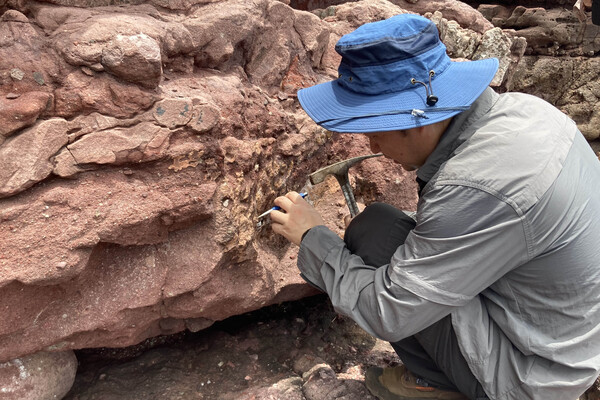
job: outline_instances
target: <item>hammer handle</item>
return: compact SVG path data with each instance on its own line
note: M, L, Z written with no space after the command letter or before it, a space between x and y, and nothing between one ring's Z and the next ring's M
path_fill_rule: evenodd
M353 194L352 188L350 185L347 174L343 176L335 175L337 180L340 185L350 212L351 217L356 216L359 212L357 204Z

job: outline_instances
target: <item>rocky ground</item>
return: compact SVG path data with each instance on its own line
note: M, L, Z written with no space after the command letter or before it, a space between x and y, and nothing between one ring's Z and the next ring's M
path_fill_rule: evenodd
M279 304L219 322L208 329L196 333L188 332L149 339L139 345L118 349L90 349L77 352L79 367L74 386L63 400L196 400L376 400L364 386L364 372L370 365L385 366L397 365L400 361L390 345L367 334L351 320L335 312L326 296L318 295L298 301ZM600 400L599 382L578 400Z
M100 349L81 351L77 354L80 365L74 386L65 399L70 400L214 399L225 400L329 400L333 399L356 400L376 400L368 392L363 382L364 371L370 365L395 365L399 360L388 343L374 339L350 320L335 313L326 297L319 295L296 302L285 303L219 322L207 330L196 333L189 332L147 341L141 345L122 349Z

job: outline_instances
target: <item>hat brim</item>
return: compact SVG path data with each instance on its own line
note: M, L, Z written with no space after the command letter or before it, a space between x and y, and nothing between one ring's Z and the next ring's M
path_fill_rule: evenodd
M345 89L334 80L307 88L298 91L298 98L302 107L313 120L330 131L348 133L365 133L407 129L432 124L449 118L461 112L475 101L490 84L498 68L498 60L494 58L474 61L453 62L438 76L432 82L433 94L438 97L438 102L433 106L426 106L426 91L424 85L416 84L413 88L399 92L376 95L365 95ZM425 117L411 114L414 108L425 112ZM395 113L395 110L410 111ZM440 108L444 111L435 111Z

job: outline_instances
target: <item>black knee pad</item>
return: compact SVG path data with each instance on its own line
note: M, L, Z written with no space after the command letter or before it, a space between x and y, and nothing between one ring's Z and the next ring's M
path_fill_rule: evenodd
M383 203L373 203L353 219L346 230L344 237L344 241L351 252L360 256L366 264L378 267L385 264L389 263L390 258L398 247L403 244L409 232L414 228L415 224L414 220L398 209L390 205Z

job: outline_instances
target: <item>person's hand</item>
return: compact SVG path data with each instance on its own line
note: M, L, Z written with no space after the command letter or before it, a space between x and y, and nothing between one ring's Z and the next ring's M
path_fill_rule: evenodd
M346 214L343 220L345 229L346 228L348 228L349 224L350 224L354 217L350 217L352 216L350 214Z
M346 230L354 218L350 214L346 214L343 219L344 225ZM359 213L360 213L364 210L366 206L365 205L361 203L357 203L357 205L359 209Z
M280 207L282 211L274 211L270 214L273 231L283 236L294 244L300 245L303 233L312 227L325 224L324 220L318 212L296 192L288 192L285 196L281 196L275 199L274 204Z

